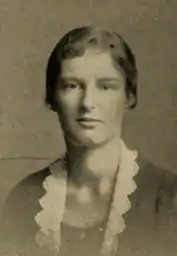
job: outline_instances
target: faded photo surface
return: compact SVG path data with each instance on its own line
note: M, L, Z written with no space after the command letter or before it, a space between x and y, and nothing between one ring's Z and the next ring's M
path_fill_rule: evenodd
M175 1L157 1L137 0L132 3L128 1L49 1L32 1L28 3L19 0L15 2L7 1L0 2L1 18L1 63L0 112L1 117L0 130L1 143L0 152L1 187L0 200L0 256L125 256L177 256L177 121L176 52L177 33L175 12L177 5Z

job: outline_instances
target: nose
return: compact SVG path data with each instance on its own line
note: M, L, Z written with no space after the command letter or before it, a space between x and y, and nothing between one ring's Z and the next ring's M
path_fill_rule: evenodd
M88 111L94 109L95 107L95 92L93 88L90 87L92 86L85 88L84 87L81 103L81 107L86 110Z

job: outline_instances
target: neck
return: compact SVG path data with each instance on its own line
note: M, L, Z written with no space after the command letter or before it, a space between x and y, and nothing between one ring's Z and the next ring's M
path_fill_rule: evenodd
M112 180L117 170L119 163L120 156L121 142L120 137L116 137L111 140L103 145L99 147L93 148L86 148L78 147L72 144L67 142L67 161L69 172L69 176L70 180L75 183L81 185L88 185L98 183L103 179Z

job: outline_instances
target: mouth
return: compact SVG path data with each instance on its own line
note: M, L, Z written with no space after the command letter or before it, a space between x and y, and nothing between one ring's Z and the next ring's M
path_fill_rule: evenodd
M97 124L98 123L99 123L102 121L100 120L88 117L84 117L82 118L78 118L77 121L83 128L94 129Z
M102 122L100 120L88 117L84 117L82 118L78 118L77 121L80 122Z

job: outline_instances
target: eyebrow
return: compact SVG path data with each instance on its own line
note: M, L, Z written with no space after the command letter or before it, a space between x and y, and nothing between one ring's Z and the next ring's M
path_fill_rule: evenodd
M97 79L101 82L120 82L120 79L118 78L108 77L105 77Z
M84 79L75 77L67 76L60 76L60 79L58 79L62 81L69 80L70 80L78 82L82 82L80 81L84 82Z
M116 78L112 77L104 77L96 79L100 82L120 82L120 79L115 77ZM78 82L80 82L84 83L84 79L83 78L79 78L68 76L61 76L60 79L62 81L66 80L70 80Z

